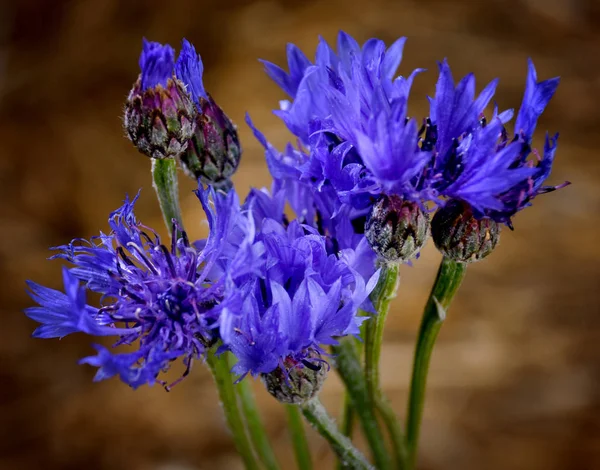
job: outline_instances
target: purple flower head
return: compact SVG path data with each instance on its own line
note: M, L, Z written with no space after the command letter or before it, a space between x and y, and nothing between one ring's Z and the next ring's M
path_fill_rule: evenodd
M144 39L142 52L139 60L139 64L141 71L141 91L156 87L159 85L166 86L167 80L173 76L174 64L174 49L168 45L163 45L157 42L151 42Z
M265 146L267 163L273 177L272 197L265 191L252 191L248 198L247 205L251 200L254 207L261 207L261 216L279 220L287 203L302 223L314 229L325 238L328 253L335 254L347 249L353 251L353 267L361 273L365 279L369 279L375 271L376 255L365 240L364 233L364 226L373 198L369 192L369 186L373 184L361 176L361 171L357 165L347 165L344 171L338 168L339 161L348 151L340 144L333 153L334 158L325 163L326 172L324 177L331 177L332 184L319 184L317 176L311 177L311 158L302 151L288 144L284 152L278 152L254 126L248 117L247 121L258 140ZM320 152L316 151L313 155L319 158Z
M437 154L435 162L437 171L441 169L447 164L456 138L477 128L483 112L493 96L498 83L497 79L488 84L475 100L475 78L473 74L468 74L455 86L451 71L448 63L445 59L439 66L440 73L436 88L435 98L430 98L430 118L436 129L436 150Z
M175 65L175 74L186 86L187 90L191 95L195 103L199 105L201 99L209 99L203 84L203 64L200 55L198 55L193 45L183 38L181 51Z
M378 272L366 284L362 276L336 255L327 253L325 238L309 227L293 221L286 227L276 219L262 219L260 232L257 237L265 247L265 262L261 276L249 279L239 288L249 292L239 312L229 309L223 312L221 319L221 337L225 345L239 359L233 370L242 377L248 373L254 375L271 372L289 358L299 363L306 363L307 359L323 352L322 346L336 343L335 337L358 334L360 324L364 318L357 316L358 308L364 304L377 281ZM250 204L250 211L261 199L255 195ZM258 210L263 213L265 204Z
M176 62L174 49L169 45L164 45L157 42L151 42L144 39L142 52L139 61L141 72L141 90L143 91L160 85L166 87L168 79L175 77L181 81L197 106L200 106L200 98L209 99L204 87L202 78L203 72L203 64L193 45L184 38L182 42L182 48Z
M356 147L366 167L373 176L374 183L379 184L384 193L401 195L404 199L419 201L421 196L415 185L420 174L431 159L431 153L422 149L418 145L418 131L415 119L406 120L406 99L391 102L389 106L384 106L369 119L365 131L356 131L354 138Z
M530 158L532 152L530 145L538 119L553 95L559 83L559 78L538 82L535 68L530 59L526 88L520 111L516 119L514 136L510 140L504 124L512 118L513 113L511 109L498 114L497 108L489 122L483 116L483 112L493 95L497 81L491 82L478 97L474 100L474 78L471 74L462 79L455 88L450 69L446 61L440 64L440 73L435 98L431 99L431 118L428 143L434 148L435 158L426 178L433 197L440 196L467 201L472 207L476 217L491 217L497 222L511 224L510 219L518 211L528 206L536 195L555 190L562 186L543 186L544 181L550 174L556 148L557 134L553 137L546 136L543 157L533 150L534 158Z
M296 214L304 219L312 220L314 216L314 204L318 193L327 193L324 199L331 203L326 209L327 213L334 214L340 203L348 203L358 206L363 209L369 205L370 193L373 186L361 169L360 165L354 164L342 165L343 160L354 158L355 154L347 155L353 150L349 144L337 145L332 151L329 137L319 133L315 134L313 141L313 148L310 155L304 150L288 144L283 152L278 151L253 124L247 115L247 123L252 129L256 138L264 146L267 165L277 187L285 188L290 205Z
M405 38L401 38L386 50L384 42L373 38L366 42L362 48L358 44L350 35L342 31L338 34L337 54L324 39L320 38L314 64L293 44L288 45L287 50L289 73L272 63L263 61L268 74L294 101L281 101L281 110L276 112L284 121L293 133L299 137L304 143L308 142L310 121L314 119L324 120L329 118L331 99L328 95L332 90L339 91L342 95L353 101L353 105L367 113L375 95L379 93L392 92L392 80L401 61Z
M375 201L384 193L397 194L404 198L420 202L421 192L417 187L425 165L431 160L431 153L419 147L418 130L415 121L407 119L406 108L409 93L414 77L423 70L418 68L407 78L395 76L402 57L405 38L400 38L388 48L378 39L369 39L362 47L348 34L339 32L336 52L321 38L313 65L295 46L288 46L289 74L271 63L265 63L266 71L294 101L282 101L280 110L276 112L299 139L298 149L288 145L284 152L277 152L249 122L260 142L265 146L268 165L275 180L299 180L314 188L315 193L332 192L336 198L326 197L334 204L326 211L335 215L341 205L348 205L355 211L367 214Z
M223 303L236 310L234 299L228 298L228 287L253 270L253 263L260 262L262 251L252 244L253 233L239 233L244 228L251 227L251 223L241 224L240 206L235 194L223 195L210 190L199 190L199 195L210 225L210 234L207 240L191 245L185 233L167 248L156 233L136 220L133 212L135 201L126 200L122 207L111 214L109 220L111 231L89 240L75 240L68 245L57 247L61 252L53 257L68 260L74 267L64 271L65 294L30 282L31 296L41 306L28 309L26 314L42 324L33 335L46 338L81 332L96 336L113 335L119 337L115 345L136 345L134 352L112 353L99 346L97 356L85 358L82 362L99 367L96 381L116 375L134 388L145 383L152 385L160 372L166 370L172 360L181 357L188 371L194 360L201 358L206 349L218 339L219 318ZM86 304L85 289L102 294L101 306L97 308Z

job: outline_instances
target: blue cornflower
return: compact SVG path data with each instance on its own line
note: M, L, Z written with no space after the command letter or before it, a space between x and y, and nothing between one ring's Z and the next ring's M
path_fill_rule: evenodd
M280 116L294 134L307 144L309 135L309 122L315 119L324 120L329 118L331 101L326 94L332 90L338 90L353 103L349 106L362 111L367 116L376 94L388 92L391 96L393 87L392 80L401 61L405 38L398 39L393 45L386 49L383 41L371 39L361 48L351 36L340 30L337 41L337 54L324 39L320 38L314 64L309 61L299 48L292 44L288 44L287 50L289 74L273 63L263 61L268 74L294 101L282 101L276 114Z
M366 215L382 194L394 194L415 202L420 201L421 193L416 187L424 167L431 159L431 152L420 148L416 121L407 118L407 100L414 77L423 70L418 68L407 77L395 77L402 55L405 38L400 38L388 48L380 40L370 39L362 47L348 34L339 32L337 53L321 38L314 65L293 45L288 46L289 73L270 63L265 63L267 73L293 98L293 102L282 101L280 110L276 112L299 139L300 144L297 149L289 145L282 154L272 147L249 122L255 133L266 149L269 168L275 178L298 179L312 185L318 193L333 188L340 203L348 205Z
M316 229L320 235L325 236L328 253L336 254L341 250L349 249L353 254L353 267L359 271L365 279L369 279L376 269L376 255L364 237L364 224L372 201L368 200L358 209L351 203L351 196L346 197L345 189L336 190L332 184L325 184L324 179L312 178L307 179L302 176L302 171L311 165L311 158L304 152L288 144L284 152L280 153L270 144L262 133L254 127L252 122L247 115L247 121L257 139L265 147L266 160L273 179L272 198L263 192L253 191L248 199L262 199L262 207L268 207L268 200L275 201L270 203L271 210L266 216L276 219L287 202L298 218L304 224ZM327 173L336 181L353 177L337 169L337 160L333 159L323 163ZM340 151L333 151L333 157L341 156ZM339 146L339 150L344 146Z
M280 220L263 217L280 204L277 200L263 197L266 193L254 192L246 206L256 220L260 220L256 237L265 248L265 261L261 276L247 279L239 285L239 290L247 293L239 310L224 309L221 318L221 337L226 347L231 350L238 360L233 370L242 377L249 373L253 375L270 373L279 366L288 367L290 360L299 366L316 367L324 345L334 344L339 336L359 334L359 325L366 318L357 316L358 307L368 305L368 296L377 282L378 271L366 283L363 276L350 266L351 249L339 255L328 253L325 238L314 229L297 221L286 224Z
M555 190L563 186L542 186L550 173L556 149L558 134L552 137L546 135L543 158L534 150L535 159L530 159L532 137L539 117L552 97L559 83L559 77L538 82L535 67L530 59L524 97L515 124L514 136L510 139L504 125L514 116L511 109L498 114L497 108L489 122L483 116L483 112L493 95L498 81L492 81L475 100L474 97L475 81L472 73L463 78L455 88L453 79L447 61L441 62L435 97L431 100L431 115L428 132L425 138L436 154L426 179L432 196L463 200L471 205L476 217L490 217L497 222L511 224L510 219L516 212L528 206L536 195Z
M339 203L335 194L331 189L319 192L314 191L312 187L299 181L291 179L275 179L272 186L272 197L266 189L260 190L252 189L245 203L245 207L252 208L251 213L257 225L264 219L278 220L285 225L290 224L283 211L286 204L290 205L302 225L323 236L327 254L333 254L343 259L349 266L360 274L366 282L372 277L376 270L376 255L362 233L365 219L364 215L347 205Z
M235 193L218 194L211 190L199 190L197 194L207 215L210 231L209 239L190 245L185 231L179 240L173 239L170 247L165 246L158 235L136 220L133 210L137 198L125 201L122 207L112 213L109 218L110 232L88 240L78 240L57 248L61 252L53 257L68 260L74 267L64 271L65 294L30 282L31 296L41 306L28 309L26 314L41 324L33 336L48 338L81 332L96 336L112 335L120 337L114 346L136 344L134 352L114 353L97 345L98 354L80 361L99 368L95 381L117 375L132 387L154 383L159 373L167 369L171 361L181 357L187 368L186 375L194 360L202 357L208 347L218 340L219 317L224 305L236 311L235 299L228 297L229 287L253 273L263 257L261 247L253 244L253 221L242 213ZM85 290L102 294L101 308L86 304Z

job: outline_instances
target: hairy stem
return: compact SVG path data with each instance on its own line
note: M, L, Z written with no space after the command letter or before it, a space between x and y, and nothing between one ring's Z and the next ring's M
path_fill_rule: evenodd
M302 406L302 411L305 417L309 422L329 443L333 450L344 464L345 468L361 470L375 470L360 452L355 448L350 440L339 431L335 423L327 413L320 401L315 397Z
M370 407L364 373L352 338L343 338L338 345L332 348L333 352L337 355L335 360L336 368L345 385L350 397L370 447L377 469L382 470L390 468L390 459L387 451L385 447L385 442L375 415L374 408Z

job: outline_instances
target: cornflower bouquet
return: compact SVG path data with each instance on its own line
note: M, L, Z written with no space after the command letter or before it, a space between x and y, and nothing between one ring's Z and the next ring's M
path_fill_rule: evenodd
M475 95L475 78L471 73L455 83L446 59L439 64L439 76L428 117L421 121L407 117L407 103L413 80L423 69L398 77L405 37L388 46L372 38L361 47L350 35L340 31L336 50L321 38L313 63L293 44L287 46L288 71L264 61L267 74L289 96L275 112L298 140L281 151L272 146L247 115L247 122L262 145L273 181L270 189L252 189L242 203L230 179L238 167L242 151L235 126L203 87L203 61L186 39L177 58L172 46L144 41L139 63L141 72L126 101L123 125L132 143L151 160L152 180L171 240L165 240L133 214L139 194L108 215L109 230L89 240L77 239L56 248L53 258L69 263L63 270L64 292L29 282L30 295L38 305L24 312L40 324L32 336L51 339L74 333L116 337L114 350L96 344L96 353L79 361L97 368L95 381L117 376L132 388L159 383L169 390L188 375L197 360L211 369L237 450L247 469L279 469L248 381L259 376L268 392L287 408L293 447L299 469L312 468L311 454L304 434L303 417L328 441L342 468L414 470L430 358L442 323L470 263L483 259L496 248L502 224L512 229L512 218L539 195L568 185L547 186L559 135L546 136L542 153L530 147L537 121L558 86L558 78L540 81L530 60L523 99L513 124L513 110L485 112L496 90L496 79ZM386 315L399 286L399 266L416 258L430 235L443 257L417 335L405 426L401 424L381 390L379 364ZM178 167L198 182L197 196L210 228L207 239L191 241L186 234L178 201ZM332 368L339 374L347 390L341 422L336 425L319 401L318 394ZM371 455L364 456L352 443L353 421L359 421ZM162 376L173 361L183 361L184 374L170 384ZM100 301L91 306L85 298L88 290Z

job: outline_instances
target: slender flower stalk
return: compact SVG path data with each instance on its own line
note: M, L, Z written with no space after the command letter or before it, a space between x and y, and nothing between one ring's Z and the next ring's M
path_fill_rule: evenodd
M342 420L341 429L344 435L350 438L352 437L353 433L356 414L355 414L351 398L347 391L344 396L344 400L342 412Z
M172 158L165 159L152 159L152 174L153 186L156 192L165 223L170 234L173 226L173 219L177 220L178 229L176 237L178 238L181 234L180 230L183 230L183 224L179 202L177 172L176 161Z
M376 405L377 411L381 416L390 436L393 448L394 462L397 469L404 470L406 467L406 446L401 425L396 414L391 405L385 396L382 393L377 399Z
M407 414L406 432L407 460L407 470L411 470L415 468L419 434L423 411L428 371L431 357L437 336L453 298L459 287L466 273L466 264L444 257L442 261L433 287L425 308L417 340L414 358Z
M301 470L311 470L313 467L311 459L311 455L306 436L300 408L296 405L285 405L288 419L288 426L296 460L298 469Z
M238 397L247 426L251 441L257 454L265 469L270 470L279 470L279 465L274 454L258 410L250 382L246 380L242 380L238 384L234 385L235 390ZM233 356L228 353L229 359ZM229 368L233 365L230 361Z
M366 325L365 358L365 375L367 387L369 404L381 415L392 440L396 467L403 468L405 458L404 443L400 424L389 402L382 392L380 382L380 372L379 367L385 322L392 301L396 296L399 283L399 264L389 262L380 276L378 285L373 294L373 303L377 313Z
M277 470L279 467L271 448L252 394L249 383L244 381L235 386L233 376L230 371L233 366L231 353L227 352L218 357L212 351L208 353L207 362L213 375L228 425L232 433L236 448L242 458L247 469L261 468L255 457L257 453L266 470ZM178 237L183 227L178 195L178 186L176 161L172 159L152 159L152 167L153 183L165 222L169 228L169 221L176 220L180 230L174 236ZM253 447L257 450L255 454Z
M232 434L236 449L242 459L247 470L258 470L260 467L255 455L242 418L240 412L234 387L234 379L230 372L228 357L229 353L222 354L221 356L217 357L213 348L207 355L207 362L215 380L221 402L228 426Z
M230 371L233 364L230 352L223 353L220 357L216 357L214 351L210 351L207 356L207 361L215 381L228 426L232 434L236 448L244 462L246 469L260 468L253 449L254 444L258 455L267 470L277 470L278 466L266 435L248 383L244 382L235 387L234 378ZM165 223L169 228L171 220L176 220L180 228L174 236L178 237L183 227L178 195L178 188L177 169L175 159L152 159L152 167L153 185L155 189ZM238 398L241 406L241 411L238 403Z
M344 399L342 411L340 428L342 433L349 438L352 439L356 419L356 415L351 397L347 389L344 394ZM355 347L359 356L362 354L362 343L355 339ZM344 463L339 460L336 468L339 470L344 470Z
M385 442L375 415L374 408L370 407L366 382L357 352L351 339L343 338L340 343L332 348L333 353L336 354L336 368L352 400L354 408L361 422L364 434L368 441L377 469L389 469L391 466L390 457L385 446Z
M372 296L376 314L366 325L365 358L365 374L369 399L372 404L378 403L377 397L381 394L380 383L380 375L379 366L385 321L387 316L392 299L395 298L399 282L398 269L398 264L394 263L386 266L380 276L378 284Z
M344 401L342 411L340 428L346 437L352 438L356 421L356 414L352 400L352 398L346 389L344 396ZM347 341L354 341L354 349L358 358L362 357L364 345L363 341L359 339L348 339ZM365 338L365 332L368 322L364 322L361 326L361 338ZM338 469L342 470L343 466L338 466ZM367 315L364 311L361 315Z
M246 381L234 386L234 376L230 372L232 365L231 353L227 352L217 357L213 349L207 353L207 362L214 378L228 426L232 434L236 448L248 470L260 468L252 445L267 470L275 470L279 468L270 445L259 415L250 386ZM155 189L165 223L168 227L172 226L173 219L177 222L179 230L173 234L179 238L183 225L179 203L177 171L175 159L168 159L152 159L152 169L153 185Z
M317 398L313 398L300 407L305 417L314 428L327 440L334 451L347 468L359 470L374 470L375 467L371 466L362 454L354 447L352 443L347 437L340 433L335 423ZM376 466L378 469L383 467Z

